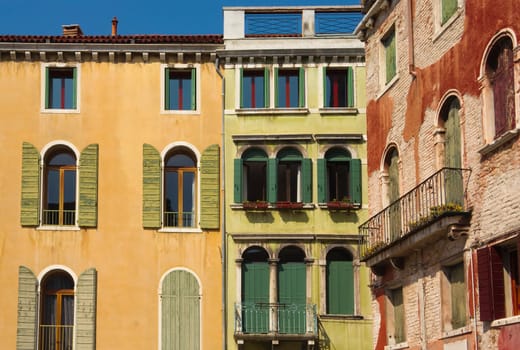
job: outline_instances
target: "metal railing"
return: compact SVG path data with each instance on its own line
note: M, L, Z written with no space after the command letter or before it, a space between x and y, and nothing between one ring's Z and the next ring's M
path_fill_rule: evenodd
M75 225L76 210L51 210L43 209L42 212L42 224L45 225L73 226Z
M73 335L74 327L71 325L40 325L39 342L40 345L39 350L73 350Z
M359 226L359 232L361 236L361 257L366 258L373 255L400 238L424 227L441 217L456 213L465 212L465 198L467 185L471 173L471 169L451 168L442 168L410 191Z
M195 212L183 212L180 216L179 212L164 212L163 225L165 227L195 227Z
M317 335L317 318L316 305L312 304L293 304L271 303L244 303L235 303L235 333L250 334L274 334L272 333L282 334Z

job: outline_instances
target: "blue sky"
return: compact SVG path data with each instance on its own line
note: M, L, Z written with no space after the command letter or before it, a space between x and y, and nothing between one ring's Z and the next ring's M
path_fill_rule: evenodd
M361 0L198 0L149 0L143 1L129 0L0 0L1 7L0 16L0 34L32 35L60 35L62 24L79 24L86 35L109 35L111 31L111 21L114 16L119 18L118 34L219 34L223 33L222 24L222 7L227 6L299 6L322 5L340 5L359 4Z

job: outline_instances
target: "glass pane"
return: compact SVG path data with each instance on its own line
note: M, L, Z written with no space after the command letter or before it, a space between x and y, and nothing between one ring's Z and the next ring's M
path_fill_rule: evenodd
M49 161L48 160L48 165L57 166L71 165L72 166L76 164L76 162L75 157L68 153L60 153L53 155Z
M184 172L183 175L183 226L188 227L194 226L195 217L194 213L195 211L194 207L195 191L195 172Z
M62 307L61 324L64 325L73 325L74 323L74 296L72 295L63 295L62 298Z
M170 94L169 99L170 103L169 110L189 110L192 108L191 99L192 84L191 77L191 71L170 71L169 82L169 92Z
M342 201L350 199L348 191L348 178L349 172L348 167L348 163L338 162L333 163L327 163L328 176L328 180L329 196L328 200L336 201Z
M279 163L278 168L278 200L282 201L299 202L299 188L300 180L299 176L300 172L300 163L294 162L290 162L288 163Z
M63 199L64 201L63 206L64 210L76 210L76 171L74 170L64 170L64 189Z
M346 70L327 70L326 77L326 107L347 107L347 87Z
M299 106L299 76L298 71L280 71L278 75L278 92L277 90L278 98L278 103L277 107L286 107L286 108Z
M53 169L48 169L47 174L47 182L46 186L47 191L46 195L46 204L45 209L52 210L59 210L59 193L60 187L59 189L60 179L59 170Z
M193 159L187 155L183 154L174 154L174 155L168 158L166 166L171 167L195 167L196 165Z
M178 188L178 173L175 171L166 171L165 174L165 208L164 206L166 212L178 212L178 201L179 197Z
M265 106L264 99L264 71L243 71L243 105L242 107L247 108L262 108Z
M247 201L266 201L266 162L249 162L244 164L245 176L246 182L245 180L246 195L245 197Z
M55 295L45 295L44 300L43 325L52 325L56 324L56 318L57 300L57 296Z
M49 98L48 105L49 103L49 108L60 109L73 109L73 94L74 88L73 69L51 69L49 72L49 84L48 88Z

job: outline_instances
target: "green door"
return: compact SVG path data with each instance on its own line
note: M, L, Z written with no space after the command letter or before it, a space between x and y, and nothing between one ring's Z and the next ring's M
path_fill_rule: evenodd
M445 167L454 169L447 169L445 174L446 188L446 203L455 203L461 205L463 204L463 183L460 170L454 170L461 168L462 163L461 156L460 122L459 111L460 107L457 99L453 99L450 104L446 122L445 123Z
M354 299L353 276L353 270L352 261L346 260L327 260L327 289L327 314L350 315L354 314Z
M269 329L269 267L267 262L261 262L256 261L252 262L244 262L242 269L243 276L242 281L242 331L245 333L267 333Z
M388 197L390 205L388 213L389 214L390 232L390 237L392 241L400 237L401 229L401 217L400 204L398 201L400 192L399 187L399 174L398 161L399 159L397 151L394 149L390 156L390 161L388 165L389 184L388 191Z
M281 262L278 266L278 292L279 310L278 314L279 332L287 334L304 334L306 331L306 267L304 262Z

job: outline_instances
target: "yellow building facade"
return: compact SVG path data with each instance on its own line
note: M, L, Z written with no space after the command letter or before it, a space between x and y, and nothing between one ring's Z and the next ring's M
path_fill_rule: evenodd
M0 299L0 337L3 349L214 349L222 345L222 296L220 203L221 199L220 167L222 80L214 64L216 50L221 44L222 36L85 36L73 26L73 36L0 37L0 103L4 119L0 139L2 145L0 183L2 222L0 226L0 278L6 287Z

